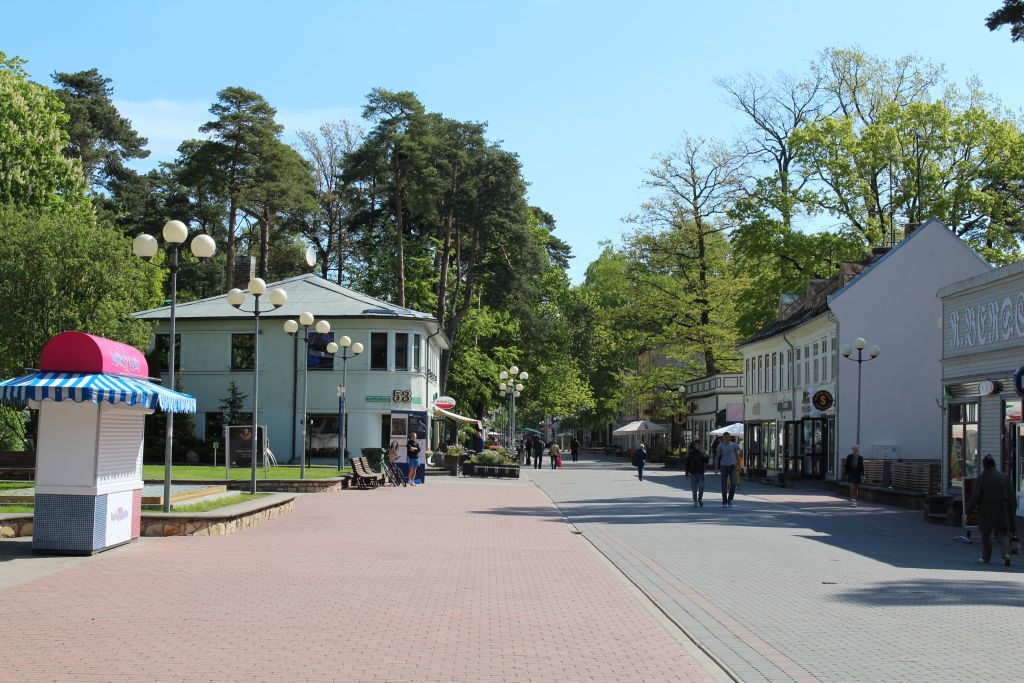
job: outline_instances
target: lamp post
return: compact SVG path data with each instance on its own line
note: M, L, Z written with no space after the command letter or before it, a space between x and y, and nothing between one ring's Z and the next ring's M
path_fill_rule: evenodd
M530 377L526 371L521 372L517 366L511 366L508 370L504 370L499 373L499 396L508 397L509 409L508 447L512 448L514 444L515 424L515 399L520 396L521 392L524 388L523 383Z
M311 312L301 312L298 321L290 319L283 324L284 331L290 336L295 337L301 325L303 335L299 339L305 343L306 349L305 358L303 364L303 398L302 421L302 446L300 460L300 480L305 478L307 443L308 376L308 370L309 346L311 342L310 329L314 324L315 318ZM327 334L330 330L330 324L325 320L315 321L315 329L318 334ZM327 346L327 352L332 354L337 351L338 346L332 341Z
M182 221L170 220L163 226L162 234L168 245L169 258L166 267L171 271L171 299L169 356L168 363L170 378L170 390L176 390L175 360L177 275L179 264L179 253L181 246L188 240L188 229ZM164 512L170 512L172 471L172 451L174 412L167 412L166 417L165 452L165 470L163 504ZM148 263L158 252L158 242L153 236L144 233L137 236L133 242L133 253ZM190 250L201 262L211 258L216 250L215 242L209 235L199 234L192 239Z
M344 455L347 449L347 431L344 424L347 375L347 361L362 353L364 349L363 343L357 342L353 343L349 336L342 336L338 344L341 350L341 358L343 365L343 382L338 388L339 410L339 434L338 457L338 470L344 469ZM337 349L333 352L337 354Z
M851 346L846 344L842 345L839 352L846 358L857 363L858 372L857 393L856 443L860 446L861 436L860 430L861 420L861 397L862 375L862 363L875 359L880 353L880 349L877 345L873 345L868 348L869 358L863 358L863 353L867 343L865 339L859 337L854 341L853 346L857 352L857 358L851 358L852 351Z
M251 493L255 495L257 484L257 445L260 441L258 425L259 387L259 361L260 297L266 293L266 283L260 278L252 278L248 284L248 292L254 296L254 306L252 311L243 311L254 315L254 355L253 364L254 382L253 415L253 435L251 473ZM287 301L287 294L284 289L277 288L270 291L268 296L272 310L284 305ZM236 288L229 291L227 295L228 304L239 310L245 301L245 291Z

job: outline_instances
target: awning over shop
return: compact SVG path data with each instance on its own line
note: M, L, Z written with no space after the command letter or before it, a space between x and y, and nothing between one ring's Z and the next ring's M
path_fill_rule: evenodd
M482 430L483 428L482 422L478 419L467 417L450 412L440 408L435 405L433 408L434 413L458 421L474 424L477 428Z
M68 400L76 403L89 402L96 403L123 404L176 413L195 413L197 408L194 396L173 391L143 379L100 373L40 372L0 382L0 403L22 405L29 401L53 400L57 402Z

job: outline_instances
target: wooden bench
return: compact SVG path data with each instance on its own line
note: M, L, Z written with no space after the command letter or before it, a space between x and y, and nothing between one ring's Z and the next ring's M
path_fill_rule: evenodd
M31 451L24 451L20 452L0 452L0 479L30 480L34 478L36 459L35 453Z
M364 456L352 459L353 477L353 481L358 488L376 487L383 483L383 475L371 470Z

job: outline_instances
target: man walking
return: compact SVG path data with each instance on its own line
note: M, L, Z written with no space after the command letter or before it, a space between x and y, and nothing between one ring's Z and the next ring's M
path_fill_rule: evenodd
M572 461L577 463L579 452L580 444L576 437L573 437L570 445Z
M407 450L408 472L407 476L410 486L415 486L418 475L420 460L420 447L417 438L417 432L412 432L406 446Z
M703 496L705 488L705 472L709 457L701 448L701 439L695 438L689 446L685 463L685 469L690 478L694 507L703 507Z
M850 507L856 508L858 506L859 488L863 480L864 468L864 463L863 458L860 454L858 443L852 446L852 452L845 458L845 473L846 477L850 483L851 500Z
M1011 562L1008 539L1004 544L1003 534L1015 535L1016 531L1013 484L1005 474L996 470L994 458L987 454L983 459L983 472L977 477L967 509L968 513L978 510L978 523L982 538L982 553L981 562L988 564L992 553L992 535L994 534L1001 548L1004 565L1009 566Z
M532 447L534 459L534 469L541 469L544 450L544 441L539 437L532 437Z
M641 441L635 452L636 465L638 469L638 477L640 481L643 481L643 472L647 456L647 451L643 442Z
M716 452L716 470L720 468L721 474L722 500L722 507L732 507L733 500L737 484L737 476L736 471L738 447L730 434L724 434Z

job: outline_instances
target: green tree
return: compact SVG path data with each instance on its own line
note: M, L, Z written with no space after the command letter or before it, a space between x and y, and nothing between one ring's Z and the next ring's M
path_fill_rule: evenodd
M248 395L241 391L236 382L233 380L229 383L227 395L218 401L218 409L225 425L239 425L246 424L251 419L251 415L243 412L244 405Z
M990 31L994 31L1004 26L1010 26L1011 42L1024 41L1024 0L1003 0L1003 6L989 15L986 19L986 25Z
M131 313L160 305L163 273L133 256L130 240L111 227L97 224L87 201L83 207L53 207L37 210L0 206L0 279L0 339L6 340L0 347L0 376L19 375L23 368L36 366L43 346L48 339L63 331L76 330L111 338L145 350L150 342L151 330L148 324L134 318Z
M113 90L110 79L102 76L96 68L72 73L56 72L51 76L58 87L54 90L68 117L66 125L68 142L64 152L67 157L80 160L89 186L111 193L119 187L137 181L137 174L125 165L125 161L149 157L149 151L145 149L149 141L136 131L129 120L120 115L112 100Z
M85 192L86 186L79 161L65 157L62 152L69 140L64 128L68 119L57 96L47 88L29 81L21 59L0 52L0 132L0 202L26 208L59 205L81 206L87 203Z

